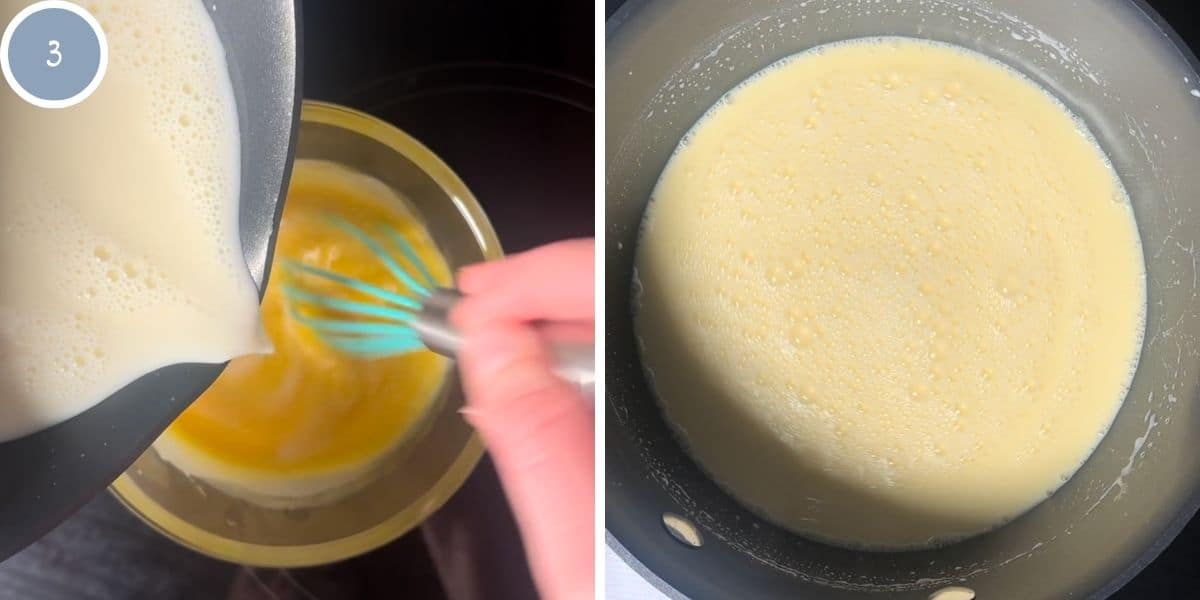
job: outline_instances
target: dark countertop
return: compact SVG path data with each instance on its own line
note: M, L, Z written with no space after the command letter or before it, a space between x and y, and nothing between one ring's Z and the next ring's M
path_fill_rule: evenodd
M1137 576L1111 598L1115 600L1138 600L1152 598L1160 600L1200 598L1200 559L1200 515L1192 520L1163 553ZM1168 22L1195 53L1200 54L1200 3L1195 0L1144 0L1144 3L1152 7ZM606 17L610 17L627 0L605 0Z
M309 0L303 4L304 47L303 84L306 97L337 102L372 113L404 129L441 156L466 182L491 218L506 251L516 251L558 239L592 235L594 220L594 13L592 3L545 1L490 3L461 0L432 3L383 0ZM458 493L422 528L375 552L334 565L311 569L251 569L209 559L170 542L139 521L105 493L40 541L0 564L0 600L128 600L132 599L327 600L389 598L531 598L534 594L516 529L491 463L485 459Z

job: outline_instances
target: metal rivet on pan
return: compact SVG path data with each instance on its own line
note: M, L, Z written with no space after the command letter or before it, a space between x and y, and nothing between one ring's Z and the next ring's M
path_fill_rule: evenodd
M953 586L949 586L936 591L929 596L929 600L973 600L976 596L974 590L965 587Z
M664 525L669 534L675 539L681 543L693 547L700 547L703 543L702 537L697 527L689 520L676 514L667 512L663 514L662 519Z

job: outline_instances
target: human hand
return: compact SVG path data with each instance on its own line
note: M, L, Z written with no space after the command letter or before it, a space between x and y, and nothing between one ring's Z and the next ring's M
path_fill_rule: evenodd
M542 596L552 600L592 597L594 584L594 412L577 390L554 375L550 353L534 325L537 320L582 323L594 332L594 240L561 241L498 261L461 268L457 283L464 296L450 318L464 336L459 358L467 399L464 417L477 429L492 456L518 523L535 582Z

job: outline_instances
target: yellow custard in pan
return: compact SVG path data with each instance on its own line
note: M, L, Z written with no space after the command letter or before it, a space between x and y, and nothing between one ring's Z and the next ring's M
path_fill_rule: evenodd
M784 527L829 543L858 548L891 549L936 546L990 530L1018 516L1058 489L1088 458L1114 420L1136 367L1145 319L1145 275L1140 240L1129 200L1103 152L1081 122L1049 93L1002 64L957 47L900 38L879 38L825 46L780 62L733 90L694 127L662 173L646 216L637 263L641 292L636 320L644 357L665 412L702 467L743 503Z
M423 419L447 373L448 361L426 350L374 361L354 358L330 348L290 315L281 288L286 282L281 271L275 271L262 303L262 319L276 350L270 354L243 357L232 361L216 382L180 417L154 445L161 456L188 474L261 504L301 504L329 501L349 492ZM327 161L298 160L295 165L273 261L293 259L398 292L406 291L364 244L329 222L332 213L367 231L389 226L410 242L439 285L451 282L449 267L424 228L393 190L376 180Z

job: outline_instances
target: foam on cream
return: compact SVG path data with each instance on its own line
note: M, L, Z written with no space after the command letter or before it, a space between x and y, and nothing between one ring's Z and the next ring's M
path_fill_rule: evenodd
M7 88L0 90L0 126L7 148L0 156L0 412L0 441L21 436L77 415L146 372L177 362L216 362L269 348L259 321L256 290L242 259L238 234L239 155L238 121L223 49L202 2L191 0L133 2L96 0L80 3L100 21L110 46L110 64L102 85L87 101L66 110L43 110L26 104ZM6 22L29 3L23 0L0 0L0 22Z

